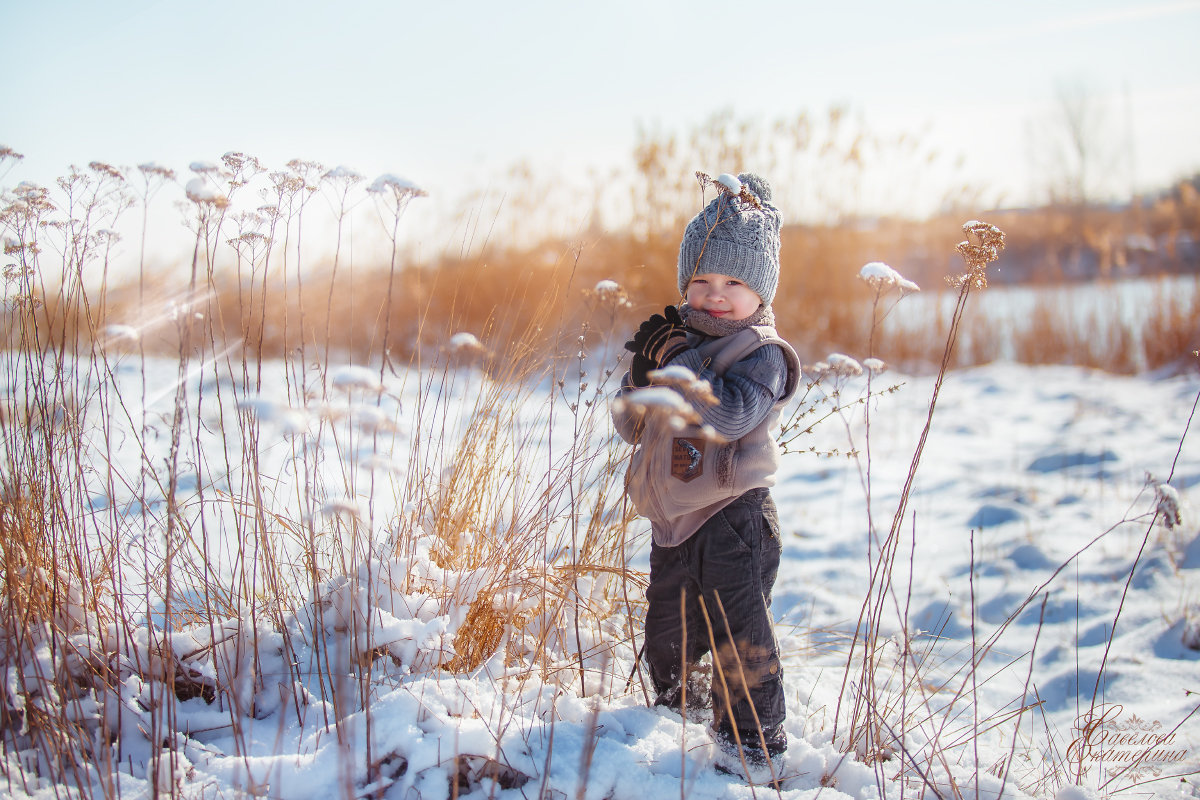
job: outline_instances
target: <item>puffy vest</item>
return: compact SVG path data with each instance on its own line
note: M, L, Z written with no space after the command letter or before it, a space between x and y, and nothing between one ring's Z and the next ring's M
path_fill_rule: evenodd
M794 349L769 326L752 326L730 335L709 340L695 348L716 376L722 376L733 365L764 345L775 344L783 350L788 365L784 392L761 423L739 439L723 443L707 440L697 425L676 430L664 425L647 426L642 432L626 475L626 491L640 514L651 521L654 541L661 546L677 546L695 533L701 525L749 489L774 486L781 455L772 434L784 406L795 394L802 374L799 359Z

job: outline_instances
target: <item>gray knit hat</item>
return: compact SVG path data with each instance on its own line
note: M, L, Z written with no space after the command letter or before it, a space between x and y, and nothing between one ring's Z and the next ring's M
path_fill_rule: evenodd
M718 189L718 195L685 228L678 258L678 289L683 296L694 275L709 273L723 274L741 280L759 296L765 306L771 304L778 285L779 269L781 214L769 201L773 195L766 179L752 173L741 173L736 180L724 175L712 182ZM697 174L703 184L709 180L704 174Z

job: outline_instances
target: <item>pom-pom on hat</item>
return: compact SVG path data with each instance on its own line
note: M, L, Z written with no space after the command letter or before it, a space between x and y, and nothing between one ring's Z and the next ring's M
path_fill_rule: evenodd
M713 273L727 275L742 281L759 296L765 306L771 303L778 287L781 219L780 211L769 203L773 194L765 178L753 173L741 173L736 178L726 173L715 179L698 172L697 177L703 187L716 186L717 195L685 228L678 258L678 289L683 296L694 275Z

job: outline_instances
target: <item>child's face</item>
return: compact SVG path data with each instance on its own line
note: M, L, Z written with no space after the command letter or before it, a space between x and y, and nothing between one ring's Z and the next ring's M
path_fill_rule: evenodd
M761 304L761 298L741 281L723 274L709 273L696 275L687 286L686 300L690 308L706 312L715 317L734 321L745 319L755 313Z

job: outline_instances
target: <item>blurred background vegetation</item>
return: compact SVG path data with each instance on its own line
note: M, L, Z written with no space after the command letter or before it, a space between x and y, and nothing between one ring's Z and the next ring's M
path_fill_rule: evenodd
M683 134L641 129L627 171L592 175L591 186L569 185L522 163L508 171L500 204L478 194L441 253L357 246L348 270L346 253L300 259L298 228L270 263L248 265L229 253L204 256L225 337L267 357L306 345L356 361L379 356L385 328L391 361L418 361L456 332L467 331L496 344L534 327L551 307L559 318L545 321L547 354L571 347L551 338L562 322L582 323L589 315L590 290L599 280L616 280L631 301L612 324L618 337L677 296L675 263L681 228L706 202L694 172L755 171L767 177L785 217L780 290L774 305L780 330L810 363L833 351L880 357L905 370L924 371L940 353L949 319L945 278L963 271L955 248L964 222L979 217L1008 233L1008 248L989 276L991 288L970 316L954 359L959 367L1003 358L1029 363L1075 364L1126 373L1181 368L1200 343L1200 174L1146 195L1125 195L1112 183L1114 151L1102 127L1088 126L1085 101L1064 95L1057 120L1048 121L1037 155L1047 163L1044 204L1015 208L981 208L986 186L942 185L938 211L919 217L871 210L908 207L934 189L931 175L953 174L953 156L924 149L918 133L881 140L844 108L762 122L720 113ZM101 318L88 323L49 313L53 335L82 334L146 315L146 305L177 294L179 267L106 277ZM868 261L884 261L924 289L890 313L873 342L870 291L856 276ZM320 165L292 162L301 194L315 194L330 174ZM587 222L570 237L548 233L557 214L587 205ZM237 234L233 212L219 220L222 243ZM163 341L160 349L170 353L178 342Z

